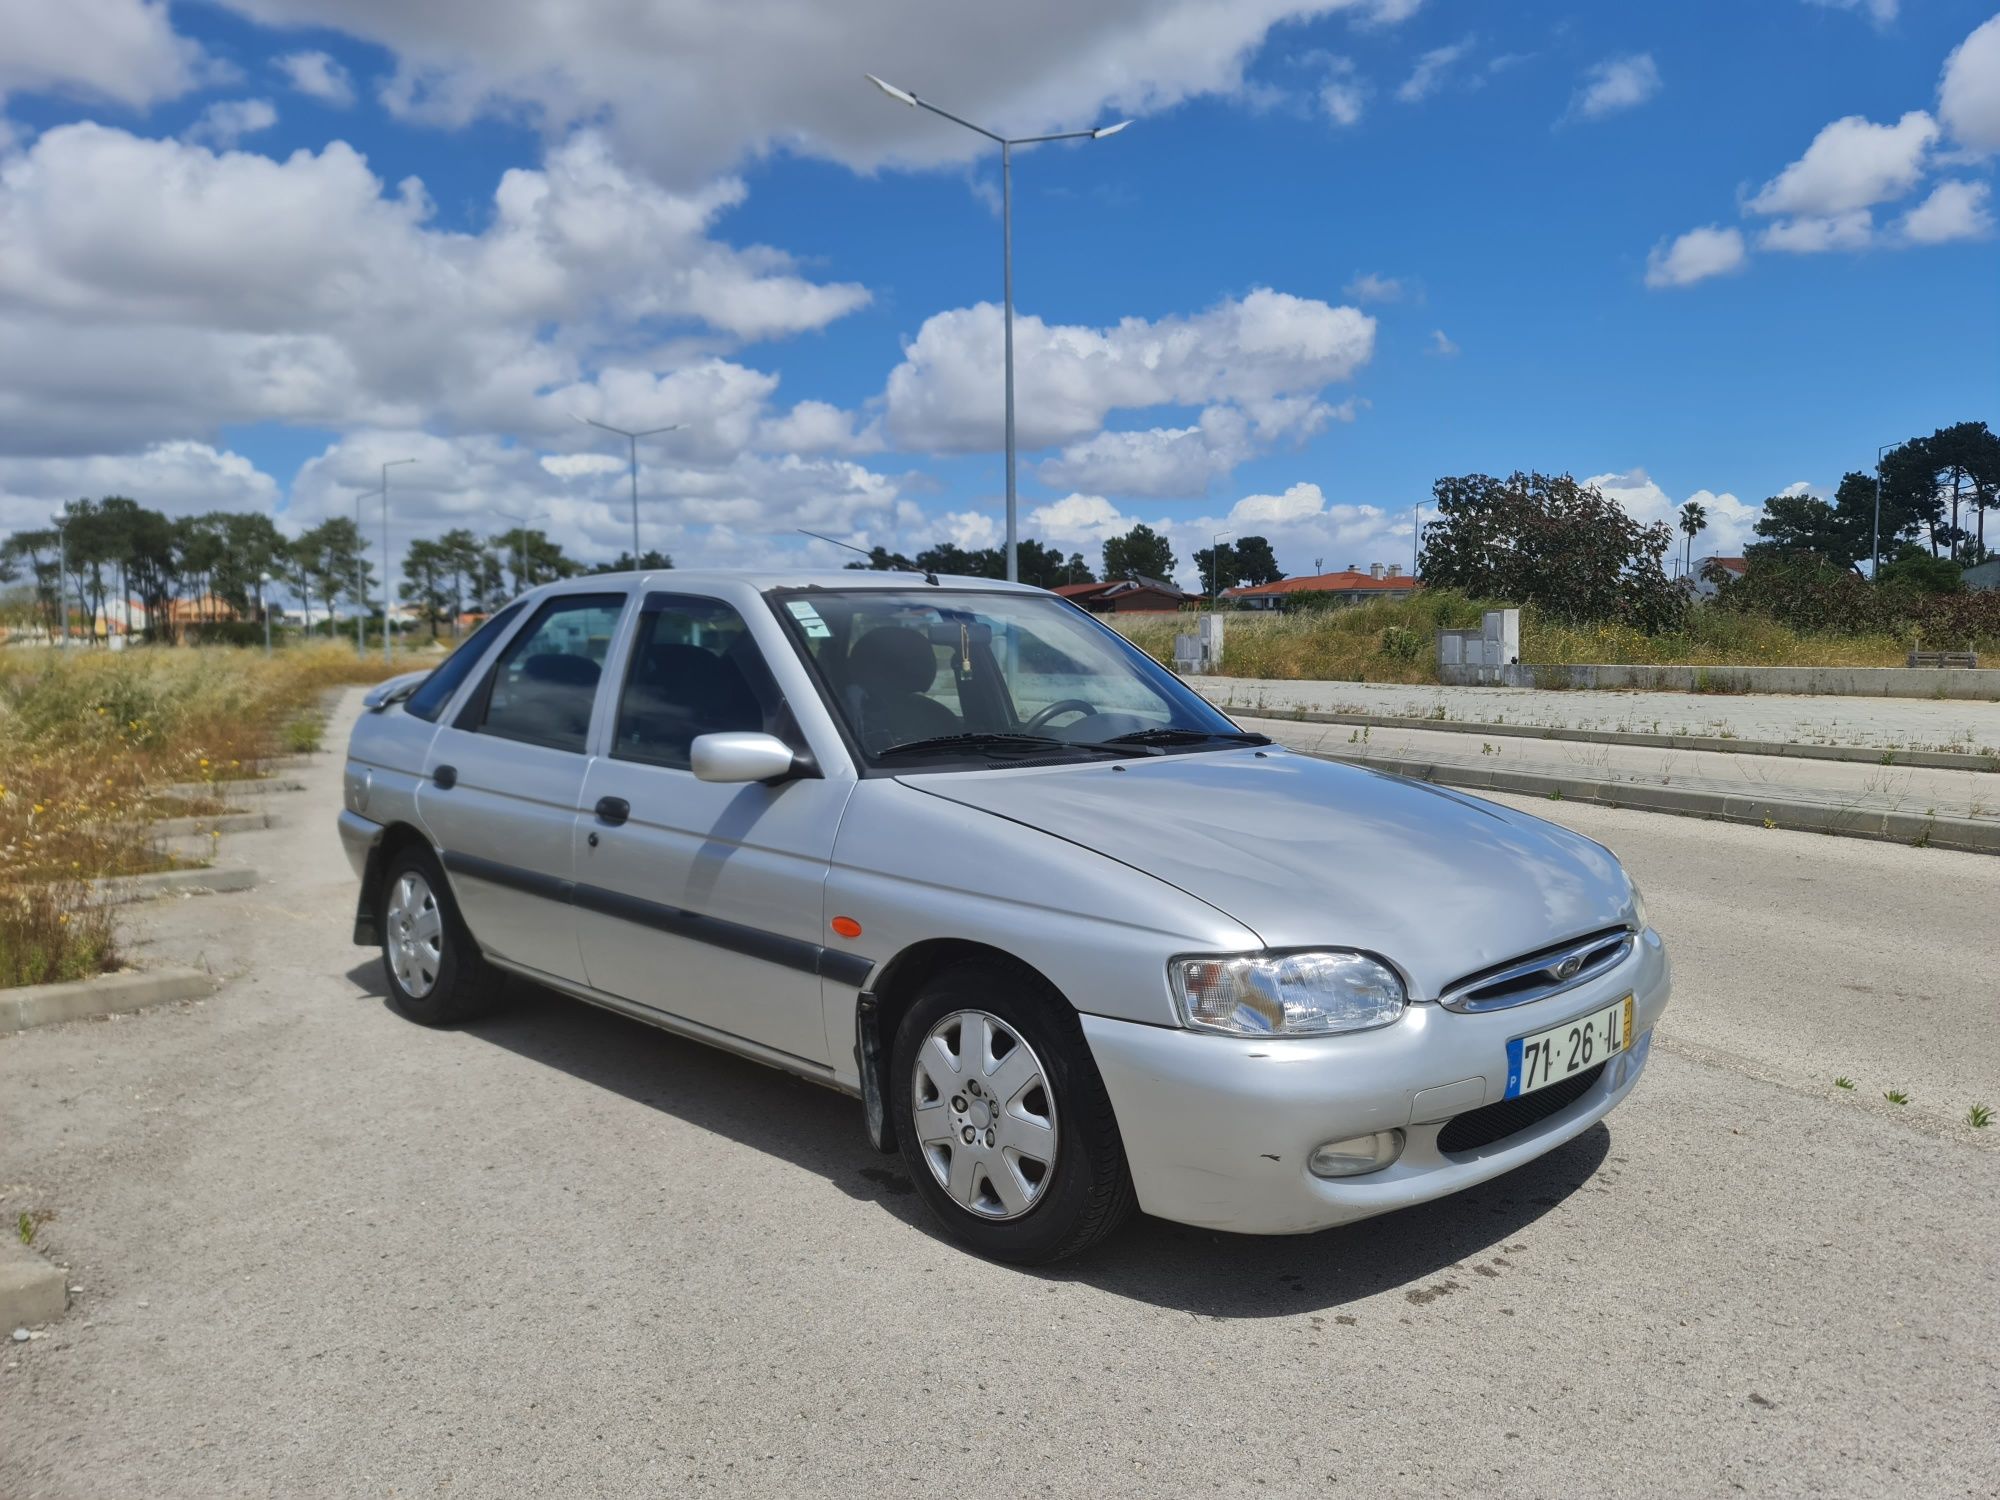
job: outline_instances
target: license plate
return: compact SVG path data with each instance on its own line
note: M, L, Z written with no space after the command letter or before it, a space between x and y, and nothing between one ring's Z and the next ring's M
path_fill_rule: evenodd
M1545 1088L1585 1071L1630 1046L1633 1039L1633 997L1629 995L1608 1006L1546 1030L1511 1040L1508 1044L1508 1081L1504 1097L1511 1099Z

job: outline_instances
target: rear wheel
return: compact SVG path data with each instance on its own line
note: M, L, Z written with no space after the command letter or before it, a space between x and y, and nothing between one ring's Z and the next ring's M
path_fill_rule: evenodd
M393 1006L407 1018L425 1025L448 1025L474 1018L491 1007L496 987L493 974L480 958L463 925L437 862L427 849L411 846L391 856L385 869L379 900L384 967Z
M929 984L897 1028L893 1085L899 1145L919 1192L950 1233L983 1255L1019 1263L1039 1263L1078 1253L1117 1228L1135 1202L1116 1122L1073 1009L1047 986L1005 968L974 965L949 970Z

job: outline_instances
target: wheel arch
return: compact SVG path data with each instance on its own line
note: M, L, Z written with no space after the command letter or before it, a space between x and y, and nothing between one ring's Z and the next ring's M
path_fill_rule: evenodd
M888 1108L886 1088L893 1073L893 1041L905 1015L932 979L958 966L977 965L1011 972L1023 981L1043 987L1068 1003L1068 997L1040 970L1016 955L983 942L961 938L930 938L914 943L895 954L877 969L857 1001L855 1051L868 1134L877 1149L887 1154L897 1151L892 1111Z
M380 914L378 902L383 872L391 858L414 845L428 850L435 859L439 854L424 833L410 822L390 822L368 853L357 903L353 937L354 943L361 946L378 946L381 940Z

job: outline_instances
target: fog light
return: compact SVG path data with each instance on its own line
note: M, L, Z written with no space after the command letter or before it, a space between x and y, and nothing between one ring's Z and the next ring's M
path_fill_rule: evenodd
M1400 1156L1405 1139L1403 1130L1395 1129L1326 1143L1315 1150L1309 1158L1308 1167L1314 1175L1324 1178L1352 1177L1380 1170L1394 1163Z

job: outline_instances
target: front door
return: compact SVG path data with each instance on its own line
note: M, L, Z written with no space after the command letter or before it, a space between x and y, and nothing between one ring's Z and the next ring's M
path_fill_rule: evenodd
M624 593L562 594L547 600L507 646L456 718L435 735L417 800L419 815L439 848L462 915L483 952L560 980L583 981L571 905L573 834L588 763L586 749L602 671L626 600Z
M591 987L818 1064L829 1059L817 972L824 934L823 890L835 834L851 782L802 777L776 785L704 783L689 770L689 746L699 734L732 730L764 731L803 745L756 641L733 606L715 597L654 593L643 600L603 755L590 762L576 826L576 921L586 974Z

